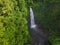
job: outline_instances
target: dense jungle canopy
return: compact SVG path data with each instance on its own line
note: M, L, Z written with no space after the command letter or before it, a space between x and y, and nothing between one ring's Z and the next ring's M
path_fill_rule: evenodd
M28 22L29 17L28 19L29 15L29 8L32 7L34 12L36 23L37 21L38 25L41 23L44 29L48 29L50 33L50 35L49 39L52 44L53 45L60 45L60 0L0 0L0 45L30 45L31 39L31 38L28 31L28 24L27 26Z

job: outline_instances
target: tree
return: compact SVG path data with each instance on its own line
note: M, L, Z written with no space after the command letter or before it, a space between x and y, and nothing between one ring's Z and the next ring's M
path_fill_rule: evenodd
M27 22L26 18L28 13L27 11L28 11L27 7L25 6L26 4L25 0L0 0L0 13L1 11L0 16L0 45L28 45L30 40L29 41L30 37L28 31Z

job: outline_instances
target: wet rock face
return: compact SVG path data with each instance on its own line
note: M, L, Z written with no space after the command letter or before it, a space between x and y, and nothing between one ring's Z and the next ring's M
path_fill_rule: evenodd
M37 27L35 28L30 28L30 30L29 31L32 38L31 44L32 43L31 45L43 45L47 44L48 40L48 37L47 33L43 32L43 30L42 29L38 29Z

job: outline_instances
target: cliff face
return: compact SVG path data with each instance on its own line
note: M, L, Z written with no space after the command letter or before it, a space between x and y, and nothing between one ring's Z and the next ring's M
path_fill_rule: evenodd
M60 44L59 40L60 40L59 34L60 36L60 25L59 27L60 23L60 17L59 19L60 15L60 12L59 14L60 10L59 7L60 9L60 1L58 0L46 0L40 1L42 0L38 1L40 0L35 1L37 0L33 0L33 7L32 5L35 16L36 23L39 25L39 24L43 24L42 25L45 31L46 30L48 29L50 33L50 35L49 39L52 43L54 45L59 45Z

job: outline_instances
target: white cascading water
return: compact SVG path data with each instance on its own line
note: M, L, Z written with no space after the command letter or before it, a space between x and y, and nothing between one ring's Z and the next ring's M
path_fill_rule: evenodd
M38 28L37 24L35 24L35 20L34 20L34 14L33 14L33 11L32 8L30 7L30 28L32 28L32 30L30 30L31 31L30 33L31 33L31 36L35 39L32 39L33 41L32 42L34 42L34 43L32 43L32 45L45 45L45 42L47 42L47 39L48 39L48 35L47 35L48 33L46 33L43 31L43 29L40 28ZM37 40L36 39L37 39ZM35 43L36 42L36 43Z
M34 16L32 8L30 6L30 19L31 23L30 21L31 25L31 28L35 28L36 26L34 19Z

